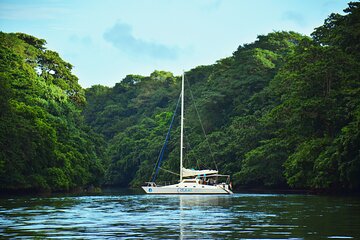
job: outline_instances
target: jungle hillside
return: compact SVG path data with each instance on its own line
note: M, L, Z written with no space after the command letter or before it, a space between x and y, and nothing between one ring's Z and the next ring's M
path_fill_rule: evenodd
M275 31L258 37L251 43L240 45L231 56L221 59L211 65L195 67L185 72L185 167L197 169L206 168L217 168L221 173L230 174L235 188L302 189L337 192L360 192L360 2L350 2L342 15L333 13L309 36L290 31ZM137 187L150 180L172 118L180 93L181 76L174 76L171 72L156 70L149 76L129 75L112 87L97 85L85 89L80 86L77 78L72 72L73 66L62 59L57 52L47 49L45 40L23 33L0 33L0 191L47 191L58 192L106 186ZM179 154L180 122L177 111L162 165L157 181L175 181L179 178L169 172L179 172Z

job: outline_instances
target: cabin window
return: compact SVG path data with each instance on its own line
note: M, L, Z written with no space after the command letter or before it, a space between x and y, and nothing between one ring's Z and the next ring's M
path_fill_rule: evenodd
M204 188L204 186L201 187Z
M189 183L196 183L196 181L192 180L184 180L184 182Z

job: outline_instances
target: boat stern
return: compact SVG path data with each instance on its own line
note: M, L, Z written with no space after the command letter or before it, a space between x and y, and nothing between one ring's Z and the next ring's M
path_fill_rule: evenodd
M157 187L156 183L154 182L146 182L146 186L142 186L142 189L148 194L149 194L153 193L153 189Z
M153 190L151 186L142 186L142 188L145 192L145 193L149 194L153 193Z

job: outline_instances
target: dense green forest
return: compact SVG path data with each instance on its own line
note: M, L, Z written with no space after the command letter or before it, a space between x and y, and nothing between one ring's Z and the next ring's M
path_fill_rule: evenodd
M71 73L72 66L61 59L57 53L45 48L46 41L22 33L12 34L0 33L0 102L1 106L0 119L0 189L11 190L25 190L60 191L93 186L98 186L102 181L104 173L103 156L105 144L102 137L92 131L83 121L82 110L86 103L84 91L78 83L78 78Z
M293 32L275 32L259 36L254 43L241 45L230 57L222 59L209 66L199 66L186 72L185 97L185 166L189 168L218 168L221 173L231 174L235 186L358 191L360 184L360 3L349 3L344 15L332 14L309 37ZM155 71L149 76L129 75L113 87L97 85L85 90L81 88L71 70L72 66L61 59L58 54L45 48L45 41L25 34L11 34L1 33L0 92L1 103L0 124L0 189L39 189L62 190L99 185L138 186L150 179L172 117L180 91L180 77L165 71ZM162 168L175 172L179 170L179 122L176 118ZM161 170L158 180L176 180L177 176Z

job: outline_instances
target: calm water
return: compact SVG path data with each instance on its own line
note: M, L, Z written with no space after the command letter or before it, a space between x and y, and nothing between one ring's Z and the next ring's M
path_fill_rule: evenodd
M236 194L228 196L157 196L119 192L109 192L94 196L21 197L0 199L0 238L58 238L81 239L128 238L195 239L230 239L234 238L247 239L360 239L360 199L348 197L333 197L302 195L261 194Z

